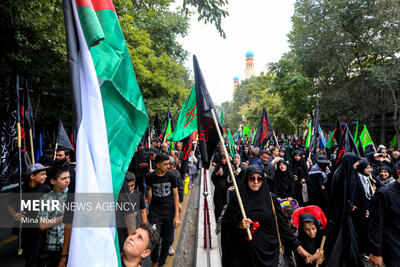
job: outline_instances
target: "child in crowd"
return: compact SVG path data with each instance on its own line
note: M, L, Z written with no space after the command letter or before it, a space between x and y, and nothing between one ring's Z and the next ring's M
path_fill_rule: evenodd
M298 255L297 259L298 267L315 266L316 263L321 264L325 261L324 251L320 249L320 246L322 238L322 231L320 225L313 215L309 213L305 213L300 216L299 221L298 236L298 240L306 251L312 256L304 258Z
M45 239L44 233L39 228L36 223L23 222L24 220L28 221L31 219L36 219L38 212L30 210L21 210L19 195L19 187L18 190L14 192L9 200L8 207L8 211L14 220L22 223L22 233L21 235L23 252L25 259L25 266L44 266L45 264L44 260L45 256L40 252L44 249L43 242ZM22 200L27 201L32 201L39 200L42 196L44 194L50 191L50 187L44 183L47 177L46 170L50 167L46 167L39 163L35 163L27 167L26 174L26 179L22 186Z
M49 267L57 267L61 257L67 257L67 255L61 255L61 250L63 245L64 239L63 208L62 207L66 200L67 196L66 190L70 182L70 174L68 166L57 166L50 169L48 173L50 179L50 183L54 186L52 190L41 197L41 201L47 201L52 202L57 199L59 209L51 206L43 206L43 209L39 211L38 215L39 221L39 228L43 231L47 230L47 238L46 247L48 251Z
M152 251L158 242L158 234L156 230L151 227L151 225L146 223L147 224L142 224L131 234L127 237L124 243L123 248L123 252L121 256L121 261L122 267L138 267L142 266L141 262L150 255Z

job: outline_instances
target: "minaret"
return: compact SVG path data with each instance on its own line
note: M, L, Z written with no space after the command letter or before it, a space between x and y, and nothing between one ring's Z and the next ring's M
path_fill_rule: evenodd
M247 51L245 57L246 57L245 70L245 78L247 79L253 76L254 76L254 53L250 51Z
M234 79L234 84L233 86L234 92L235 90L239 84L239 80L240 80L238 76L235 76Z

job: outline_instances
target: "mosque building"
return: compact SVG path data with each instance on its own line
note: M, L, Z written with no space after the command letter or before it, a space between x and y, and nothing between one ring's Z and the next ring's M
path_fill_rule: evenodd
M253 76L254 76L254 53L250 50L246 52L245 57L245 69L244 71L245 75L245 79L247 79ZM233 87L235 91L236 88L239 84L240 80L238 76L235 76L234 79L234 83Z

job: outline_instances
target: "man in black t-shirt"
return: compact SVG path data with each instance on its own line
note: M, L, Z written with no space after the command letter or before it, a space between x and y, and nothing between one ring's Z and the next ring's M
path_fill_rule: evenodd
M157 245L154 251L151 255L153 266L164 266L171 240L173 231L173 226L178 227L180 226L179 212L179 198L176 179L168 170L169 164L169 156L162 153L155 157L156 170L155 172L147 174L146 179L147 190L146 191L146 201L149 205L149 219L151 224L156 227L157 231L162 239L161 250L160 249L160 244Z

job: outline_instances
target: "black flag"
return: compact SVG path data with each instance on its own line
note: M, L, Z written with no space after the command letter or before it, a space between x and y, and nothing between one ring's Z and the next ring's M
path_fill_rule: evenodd
M336 162L338 163L345 153L350 152L356 154L356 155L361 156L357 148L352 135L351 134L349 129L346 123L344 123L342 127L341 136L339 142L338 141L339 148L337 152L337 157Z
M308 151L313 152L315 151L319 138L318 125L319 127L319 106L318 101L317 101L314 113L314 115L312 123L312 134Z
M148 126L143 136L141 141L144 145L144 147L148 149L148 147L149 149L151 145L149 140L150 134L150 130L149 126Z
M161 136L162 132L161 131L161 124L157 113L154 121L154 138L157 140L164 139Z
M32 136L34 140L35 138L35 126L33 114L33 111L30 99L29 94L27 79L25 79L24 90L24 102L25 106L24 110L25 120L25 129L31 129L32 131Z
M198 123L198 134L201 157L204 168L208 169L210 165L211 159L217 148L219 141L218 134L211 111L212 109L217 120L218 126L222 133L222 127L212 100L207 88L201 71L196 57L194 54L193 59L195 80L196 98L197 113Z
M1 114L7 114L6 116L2 116L2 118L0 121L0 188L4 186L12 183L18 181L19 165L19 160L17 128L17 111L15 105L9 103L1 106L0 109Z
M74 149L70 141L67 133L65 129L61 120L60 118L59 123L59 125L58 130L56 142L58 145L71 150L75 150Z
M266 110L264 106L262 116L257 129L254 139L253 144L255 147L259 147L263 148L267 143L267 142L271 137L273 134L273 129Z

